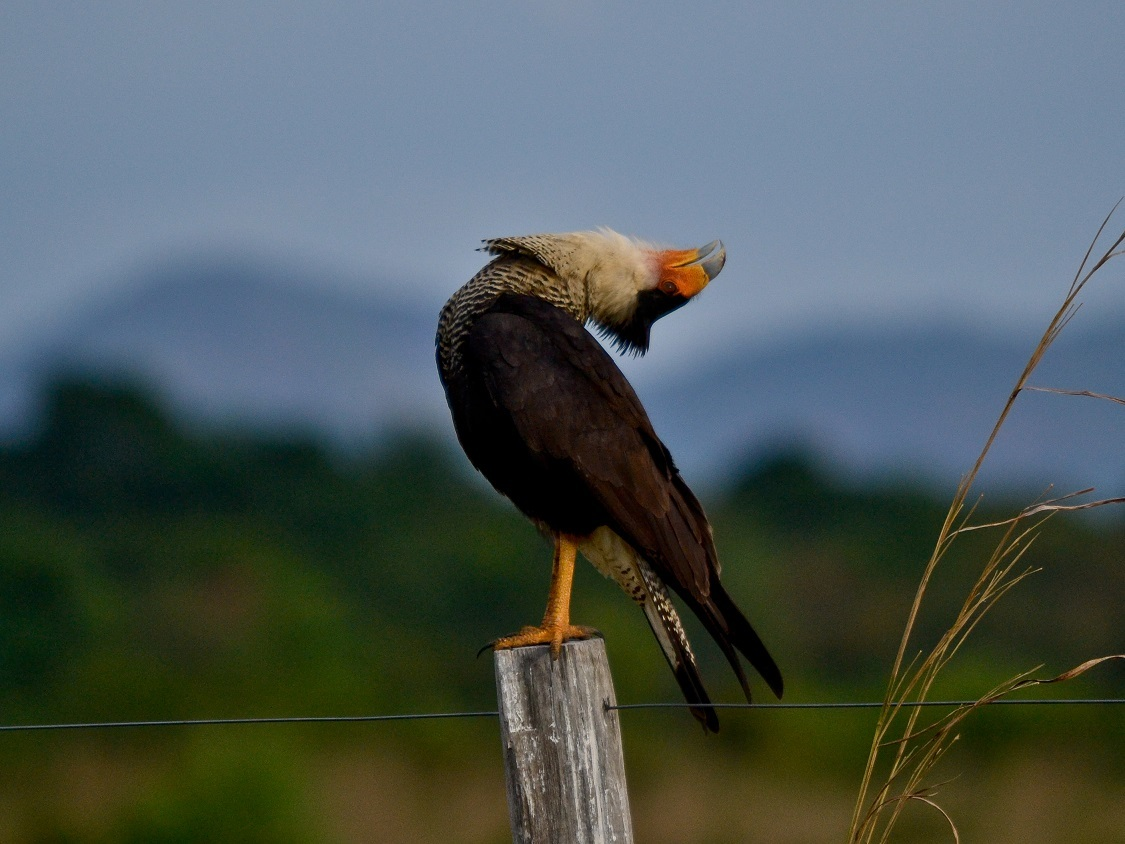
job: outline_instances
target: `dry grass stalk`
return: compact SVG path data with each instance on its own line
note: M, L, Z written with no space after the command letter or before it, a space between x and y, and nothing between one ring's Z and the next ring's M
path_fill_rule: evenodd
M1064 503L1090 490L1032 504L1010 519L986 524L970 524L975 505L968 505L970 491L984 462L1021 391L1030 390L1087 396L1125 404L1125 400L1086 391L1068 391L1028 386L1028 381L1052 344L1079 308L1078 298L1088 281L1111 259L1124 253L1125 232L1090 266L1090 258L1119 202L1104 220L1087 251L1064 300L1031 355L975 463L960 482L918 586L896 657L861 783L848 839L851 844L867 844L887 842L905 806L915 802L935 808L948 822L955 842L960 838L952 818L933 799L940 785L925 785L938 762L957 738L956 728L977 708L1025 687L1069 680L1108 660L1125 658L1123 654L1093 659L1051 679L1032 679L1034 669L1002 682L976 701L921 726L922 708L906 704L926 700L938 676L990 608L1033 569L1019 567L1043 522L1057 512L1089 509L1125 501L1120 498L1073 504ZM950 626L930 652L906 660L922 602L933 574L954 541L966 532L1001 528L1002 534ZM882 786L874 787L876 769L885 766Z

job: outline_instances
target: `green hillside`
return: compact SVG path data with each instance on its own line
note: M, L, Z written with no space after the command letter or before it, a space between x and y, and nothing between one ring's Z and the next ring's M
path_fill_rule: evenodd
M130 388L65 381L50 388L38 429L0 454L0 720L7 724L103 720L397 713L494 709L491 662L480 646L539 617L546 591L550 549L529 524L474 476L464 460L434 442L404 434L363 454L341 454L305 438L191 430L167 414L151 396ZM491 719L348 726L242 727L0 734L0 841L503 841L507 836L497 730ZM879 699L916 584L948 505L944 493L899 482L849 481L826 471L809 454L783 453L743 468L735 485L706 495L728 584L781 665L793 701ZM638 831L667 841L791 840L771 825L779 812L809 819L792 840L841 841L874 719L871 713L723 713L720 737L704 738L685 710L623 714ZM940 695L977 695L1004 677L1045 662L1044 676L1103 653L1124 652L1125 520L1105 516L1052 519L1025 560L1041 568L988 617L952 666ZM1075 786L1043 818L1044 840L1117 840L1105 830L1125 829L1125 809L1115 797L1125 780L1125 718L1108 708L1006 708L981 714L947 766L952 776L966 767L998 793L1049 757ZM621 701L678 701L678 691L640 613L587 565L578 572L573 616L604 631ZM934 584L921 627L920 646L938 636L981 563L988 536L958 545ZM1049 692L1062 696L1121 696L1125 672L1111 667ZM737 687L720 657L695 630L705 677L716 700L738 701ZM954 785L971 829L986 830L1020 807L979 805L982 790ZM983 502L979 519L1011 514L1025 499ZM678 799L691 804L690 823L673 824L665 815Z

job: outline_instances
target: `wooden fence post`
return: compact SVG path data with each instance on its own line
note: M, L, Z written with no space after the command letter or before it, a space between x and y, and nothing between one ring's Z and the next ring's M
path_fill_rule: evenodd
M515 844L633 844L633 835L625 777L618 712L605 707L617 703L602 639L565 642L558 660L552 660L547 646L525 647L494 652L509 809Z

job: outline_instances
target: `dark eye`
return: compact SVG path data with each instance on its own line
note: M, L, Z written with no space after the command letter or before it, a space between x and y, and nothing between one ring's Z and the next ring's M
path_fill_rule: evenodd
M659 288L662 292L671 295L677 294L678 290L674 282L668 280L660 281Z

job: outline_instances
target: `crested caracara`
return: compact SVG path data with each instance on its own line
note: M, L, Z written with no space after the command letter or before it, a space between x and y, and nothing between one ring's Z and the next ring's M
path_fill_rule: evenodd
M605 350L583 326L592 322L619 350L644 354L653 322L691 300L723 267L726 253L718 240L698 250L663 250L604 229L599 231L491 239L482 248L496 257L450 298L441 312L436 342L438 368L459 440L474 467L555 541L554 562L546 612L541 625L495 641L496 649L548 643L556 656L563 640L590 636L594 630L570 625L569 604L575 557L578 550L641 606L687 700L706 729L717 730L718 722L669 591L675 592L698 617L724 653L749 700L750 688L737 652L741 651L778 697L782 692L782 675L760 639L720 582L720 566L707 517L654 430L635 392Z

